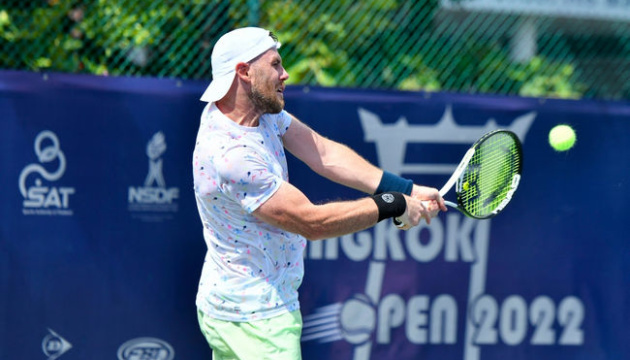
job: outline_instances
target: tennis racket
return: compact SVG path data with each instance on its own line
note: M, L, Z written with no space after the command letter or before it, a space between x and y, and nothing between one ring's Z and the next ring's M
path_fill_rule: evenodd
M467 216L477 219L488 219L497 215L505 208L512 198L520 182L522 167L522 145L516 134L508 130L499 129L485 134L467 151L454 172L439 192L443 198L455 184L457 203L445 200L445 204L460 211ZM405 226L400 219L394 219L394 223L400 227Z

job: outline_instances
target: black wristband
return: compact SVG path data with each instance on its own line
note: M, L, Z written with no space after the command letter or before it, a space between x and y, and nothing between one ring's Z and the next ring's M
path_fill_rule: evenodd
M375 202L378 208L379 214L378 220L379 222L384 219L401 216L405 213L407 205L405 198L403 194L399 192L383 192L385 193L378 194L371 197Z

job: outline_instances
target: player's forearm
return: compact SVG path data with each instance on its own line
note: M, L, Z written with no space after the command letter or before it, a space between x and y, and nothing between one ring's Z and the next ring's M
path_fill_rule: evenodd
M272 225L293 233L299 234L310 240L320 240L339 236L360 231L373 226L377 222L379 215L378 207L373 199L367 198L351 201L344 201L332 202L320 205L313 204L308 201L292 201L291 195L285 196L283 200L277 201L273 198L264 203L253 213L256 217ZM284 192L291 193L294 188L286 186Z
M365 198L354 201L340 202L333 202L322 205L318 205L311 215L302 223L301 230L303 236L310 240L321 240L340 236L364 230L375 225L378 219L378 210L374 201L369 198Z

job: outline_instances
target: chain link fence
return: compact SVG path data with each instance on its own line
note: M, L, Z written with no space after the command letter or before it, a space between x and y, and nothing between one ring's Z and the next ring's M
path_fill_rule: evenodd
M283 44L281 54L290 77L289 83L302 85L501 94L528 96L630 100L630 5L627 1L609 0L559 0L537 1L507 0L287 0L281 1L259 0L76 0L0 0L0 68L123 76L173 77L187 79L211 79L210 54L214 43L220 35L235 27L255 25L273 30Z

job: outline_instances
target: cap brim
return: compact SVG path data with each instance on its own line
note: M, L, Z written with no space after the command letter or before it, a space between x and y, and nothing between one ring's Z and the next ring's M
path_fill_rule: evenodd
M226 75L219 78L213 79L202 95L200 100L206 102L215 102L222 99L226 95L230 88L234 80L235 72L230 74Z

